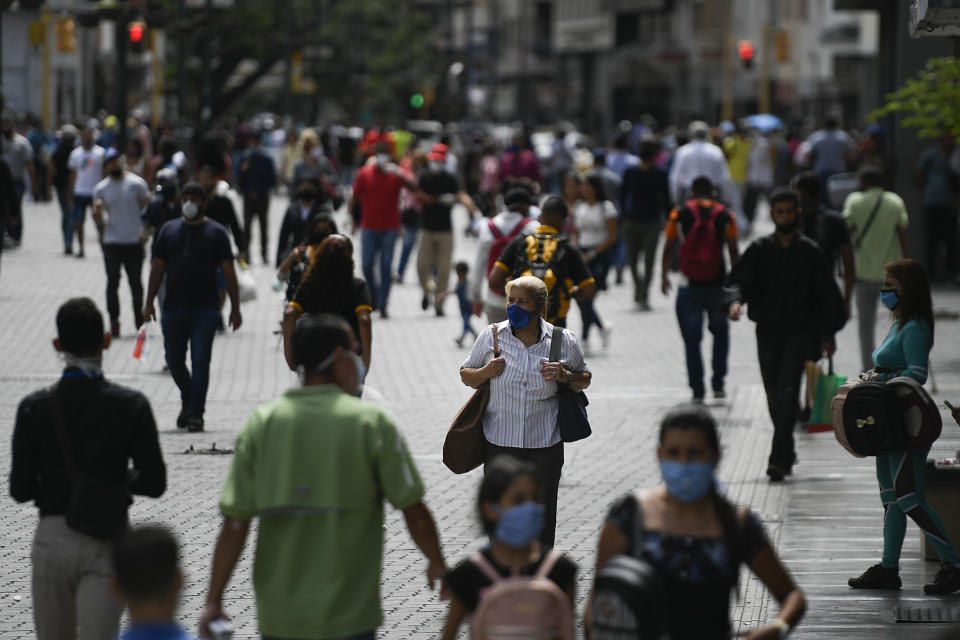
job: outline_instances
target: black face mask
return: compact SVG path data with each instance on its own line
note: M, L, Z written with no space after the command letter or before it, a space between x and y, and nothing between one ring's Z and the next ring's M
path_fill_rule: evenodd
M123 170L121 169L113 169L110 171L110 175L115 178L120 178L123 174Z
M789 235L795 231L798 227L799 223L799 220L796 216L791 223L785 224L776 224L776 229L780 234L785 235Z
M313 203L316 199L316 192L312 190L302 190L297 192L296 198L300 201L306 203Z

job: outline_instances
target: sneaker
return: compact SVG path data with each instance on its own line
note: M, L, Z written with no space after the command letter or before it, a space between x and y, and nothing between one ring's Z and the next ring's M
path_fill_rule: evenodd
M384 309L380 309L380 315L381 319L388 319L389 317L388 313L385 307Z
M110 332L113 339L120 338L120 329L119 322L111 322Z
M611 322L606 322L600 330L602 345L604 349L608 348L610 344L610 337L612 333L613 326Z
M202 417L198 416L188 416L185 420L185 427L188 432L202 432L204 429L204 421Z
M702 396L694 395L691 400L691 403L696 405L700 405L704 404L704 397Z
M724 399L728 396L727 395L723 389L716 389L713 391L713 395L715 399Z
M811 415L811 407L804 407L799 411L797 419L800 424L805 426L805 425L809 424Z
M784 480L785 476L789 474L790 472L776 465L769 464L766 472L771 482L780 482Z
M426 311L428 309L429 305L429 299L427 295L422 296L421 305L422 310Z
M443 308L440 306L435 306L435 312L437 317L444 317L445 315Z
M644 301L640 303L639 304L639 310L643 312L648 312L652 310L651 306L648 302Z
M67 255L72 255L73 253L73 247L70 245L66 245L64 250L64 254Z
M960 567L942 562L940 570L936 574L933 582L924 585L924 593L930 595L943 595L952 593L960 589Z
M455 338L454 340L455 344L459 347L463 347L463 343L462 338Z
M897 568L888 568L879 564L872 566L859 576L848 580L848 584L851 588L858 589L893 590L897 590L901 588L902 582L899 576L899 572Z
M176 423L178 429L187 429L187 423L188 415L186 407L181 409L181 410L177 418Z

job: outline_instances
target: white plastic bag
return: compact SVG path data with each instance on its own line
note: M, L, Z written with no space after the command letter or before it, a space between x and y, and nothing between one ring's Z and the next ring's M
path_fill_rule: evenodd
M256 282L253 276L249 271L239 270L237 272L238 294L239 302L242 303L257 299Z

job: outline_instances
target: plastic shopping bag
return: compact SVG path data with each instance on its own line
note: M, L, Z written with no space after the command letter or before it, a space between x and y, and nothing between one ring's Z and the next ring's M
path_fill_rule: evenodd
M137 336L132 353L132 357L142 362L146 362L155 336L156 328L156 324L153 320L142 324Z
M256 282L252 274L247 270L238 270L236 274L238 286L238 294L239 302L243 303L251 301L257 298Z
M816 383L810 420L808 427L808 433L833 431L833 422L831 404L839 389L847 380L846 376L838 375L834 373L832 356L829 360L828 373L819 375Z

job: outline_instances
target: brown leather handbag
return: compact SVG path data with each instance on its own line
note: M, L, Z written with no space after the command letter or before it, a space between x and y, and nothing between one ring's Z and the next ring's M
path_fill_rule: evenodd
M457 414L446 435L443 447L443 462L455 474L467 473L484 463L483 417L489 401L490 383L488 379L477 389ZM492 326L494 358L499 356L497 325Z

